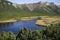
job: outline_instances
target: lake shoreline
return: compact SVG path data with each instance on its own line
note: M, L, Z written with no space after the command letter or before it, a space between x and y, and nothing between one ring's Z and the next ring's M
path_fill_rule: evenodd
M12 23L17 21L18 20L8 19L10 20L0 21L0 23Z
M36 25L40 25L47 26L51 26L52 23L53 25L59 23L60 23L60 18L56 17L51 17L47 16L43 17L45 16L41 17L41 20L37 20L36 23Z
M32 16L30 17L23 17L17 20L13 18L13 19L6 20L2 21L0 21L0 23L13 23L19 21L26 21L38 18L38 19L43 20L45 20L47 18L54 18L54 15L53 17L47 16ZM55 20L57 18L60 20L59 18L55 16ZM37 25L40 25L38 22ZM38 20L37 19L37 21L38 21ZM51 21L51 20L50 19L50 21ZM40 21L39 20L39 22L40 22Z
M40 17L38 16L33 16L31 17L23 17L19 19L15 19L13 18L14 19L4 20L0 20L0 23L9 23L19 21L26 21L34 19Z

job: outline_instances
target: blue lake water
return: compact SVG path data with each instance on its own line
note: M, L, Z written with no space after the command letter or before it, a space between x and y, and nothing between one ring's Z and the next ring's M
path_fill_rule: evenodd
M33 30L40 29L44 29L46 27L38 26L35 24L38 19L31 19L33 20L23 21L18 21L14 23L6 25L4 25L4 26L0 28L0 31L4 31L9 32L9 31L15 33L15 34L19 32L21 28L27 28Z

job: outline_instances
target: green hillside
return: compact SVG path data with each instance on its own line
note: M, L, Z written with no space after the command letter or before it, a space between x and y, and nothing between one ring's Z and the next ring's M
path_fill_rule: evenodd
M26 17L31 16L38 16L43 15L48 16L46 15L51 16L59 16L60 14L60 8L56 6L52 6L50 5L40 8L40 7L35 9L32 11L31 11L26 7L25 7L21 10L20 8L16 8L12 5L5 4L1 6L2 2L0 5L0 20L5 20L14 18L17 19L23 17L24 17L28 16ZM56 8L53 8L54 7Z

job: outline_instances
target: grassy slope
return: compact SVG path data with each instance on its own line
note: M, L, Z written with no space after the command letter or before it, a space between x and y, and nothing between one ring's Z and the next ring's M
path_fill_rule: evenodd
M46 15L51 16L55 15L53 16L57 15L55 16L59 15L55 13L57 12L51 11L53 10L47 7L41 8L42 9L37 9L31 12L32 11L30 11L26 8L23 9L25 10L22 10L18 8L16 8L12 6L7 6L9 7L1 8L0 6L0 20L5 20L13 18L17 19L15 18L19 18L27 16L38 16L43 15L48 16Z

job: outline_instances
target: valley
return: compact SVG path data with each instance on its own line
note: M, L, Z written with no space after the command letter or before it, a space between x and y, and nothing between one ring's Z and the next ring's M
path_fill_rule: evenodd
M60 40L60 3L59 5L54 2L57 1L55 2L60 2L55 0L54 1L52 0L50 1L52 2L48 2L49 0L45 2L40 1L38 2L31 3L25 4L27 3L21 4L20 3L19 1L22 1L20 0L18 1L19 3L14 3L13 0L10 1L8 0L0 0L0 40ZM17 0L14 0L15 1Z
M37 2L39 3L26 4L16 4L12 3L12 5L6 4L5 3L5 7L2 7L0 4L0 20L8 20L13 18L17 20L23 17L27 17L36 16L60 16L60 10L59 12L60 8L59 5L57 5L51 2L52 3L45 3ZM48 4L50 5L47 5Z

